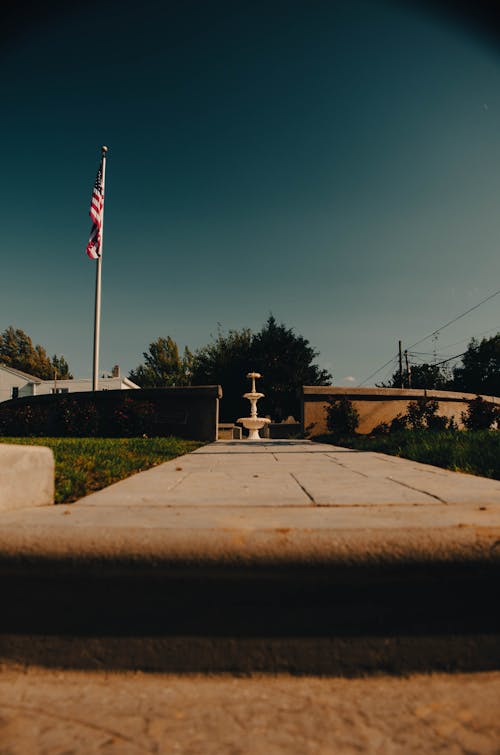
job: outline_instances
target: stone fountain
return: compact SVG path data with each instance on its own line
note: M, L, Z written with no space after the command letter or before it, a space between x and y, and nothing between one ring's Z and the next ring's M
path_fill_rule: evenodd
M251 391L242 396L250 401L251 407L250 416L248 417L238 419L237 421L243 424L244 427L249 430L248 440L260 440L259 429L270 423L270 419L257 416L257 401L265 395L265 394L256 391L255 382L256 379L261 378L261 374L254 372L249 372L246 377L252 380L252 384Z

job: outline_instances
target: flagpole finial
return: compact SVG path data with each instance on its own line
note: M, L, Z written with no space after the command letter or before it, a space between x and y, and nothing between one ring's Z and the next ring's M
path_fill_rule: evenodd
M108 151L108 147L104 145L103 145L101 149L102 149L102 153L104 154Z

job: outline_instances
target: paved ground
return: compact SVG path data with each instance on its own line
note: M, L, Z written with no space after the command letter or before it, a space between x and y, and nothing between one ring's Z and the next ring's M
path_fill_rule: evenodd
M221 441L201 448L189 455L128 479L80 501L79 505L139 505L193 507L217 506L258 507L297 507L368 506L404 504L409 505L425 505L500 502L500 482L470 475L461 474L379 453L363 452L305 441L275 441L269 442Z
M149 595L139 580L130 596L131 577L141 574L146 588L148 578L180 573L194 578L187 591L215 614L203 613L207 633L228 595L234 600L233 584L242 590L244 578L265 566L267 577L278 573L277 596L282 599L284 585L291 600L272 610L272 588L265 606L276 622L289 609L285 622L294 622L294 574L326 574L332 586L340 574L339 606L324 616L312 600L318 621L338 622L349 609L355 628L379 621L367 643L378 641L373 668L393 642L394 669L402 654L441 653L451 646L450 659L495 657L497 637L487 615L494 615L496 577L500 555L500 482L454 473L405 460L300 441L220 442L131 478L70 505L2 513L0 521L0 565L9 597L2 602L14 611L10 629L3 636L5 658L47 658L50 666L60 665L64 643L80 641L79 653L68 655L68 666L90 654L93 664L105 663L99 637L76 637L70 621L80 627L86 616L70 615L77 605L96 613L97 621L108 611L104 640L121 646L110 651L109 659L147 656L140 635L111 637L114 611L142 603L145 615L165 597L170 600L169 583L153 582ZM371 677L354 679L277 676L201 676L41 669L12 666L12 660L0 674L0 755L119 753L259 754L290 753L500 753L500 672ZM244 600L229 605L229 619L238 605L240 623L227 638L218 628L213 641L220 644L221 659L239 643L260 641L256 630L245 632L245 610L253 622L255 594L247 591ZM403 568L414 576L410 594L397 593L406 606L400 612L410 634L401 637L390 623L399 610L383 599L387 576ZM57 621L66 621L65 638L43 638L47 597L62 611ZM376 591L360 589L360 605L350 602L351 587L342 592L351 571L375 577ZM328 631L303 633L300 653L321 653L330 649ZM411 649L418 636L413 627L438 610L445 605L436 636L420 626L421 645ZM205 583L196 583L196 573L207 575L207 589L213 590L221 574L232 577L222 591L205 596ZM459 591L472 575L486 592L475 594L475 581L470 582L467 608ZM446 615L449 607L469 615L458 634L455 614ZM41 623L39 634L28 636L33 616L31 599ZM289 652L278 635L271 660ZM188 617L178 631L197 641ZM352 652L365 665L369 657L362 644ZM447 572L441 584L435 582L435 564ZM167 652L158 633L158 652L154 663ZM164 622L178 617L166 603ZM80 592L67 591L68 573ZM264 650L257 646L251 661L262 659ZM177 610L186 607L181 584ZM308 605L306 581L299 606ZM21 654L10 653L14 643L21 642ZM103 584L98 606L93 590ZM453 589L449 576L459 574ZM27 652L41 642L41 651ZM392 627L392 640L383 634ZM473 624L476 609L482 617Z
M211 560L246 560L297 558L303 560L344 558L365 560L384 553L387 559L413 553L413 558L452 558L458 554L490 558L500 557L500 482L445 470L377 453L366 453L303 441L244 442L223 441L203 447L191 454L136 475L70 505L44 507L2 513L0 533L0 557L89 557L193 558Z
M380 755L439 754L493 755L500 753L500 673L457 675L417 675L407 678L376 677L358 680L260 676L246 678L157 675L60 672L32 669L26 671L10 669L0 673L0 752L4 755L91 755L99 753L134 755L145 753L200 755L345 755L357 753L376 753Z

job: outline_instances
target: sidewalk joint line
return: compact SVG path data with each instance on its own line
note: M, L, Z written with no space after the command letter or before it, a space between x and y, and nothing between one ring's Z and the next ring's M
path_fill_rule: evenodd
M389 475L386 479L402 486L420 493L431 497L448 506L448 502L444 499L440 497L425 490L420 489L407 483L395 479L390 476Z
M328 455L327 454L327 459L331 462L355 474L357 474L363 477L368 479L370 476L358 470L352 468L347 465L340 462L333 458Z
M309 492L301 483L297 478L291 471L290 475L299 486L302 490L307 496L313 504L313 505L317 505L314 499L314 498Z
M192 475L192 471L189 471L175 481L170 487L167 487L167 492L171 492L190 476Z

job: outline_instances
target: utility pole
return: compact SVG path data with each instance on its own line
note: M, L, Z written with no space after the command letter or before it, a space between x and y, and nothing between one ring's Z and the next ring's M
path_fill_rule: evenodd
M402 350L402 342L403 341L399 340L399 374L400 388L404 387L403 375L403 371Z
M411 388L411 368L409 364L408 353L407 349L404 352L406 368L406 369L408 388Z

